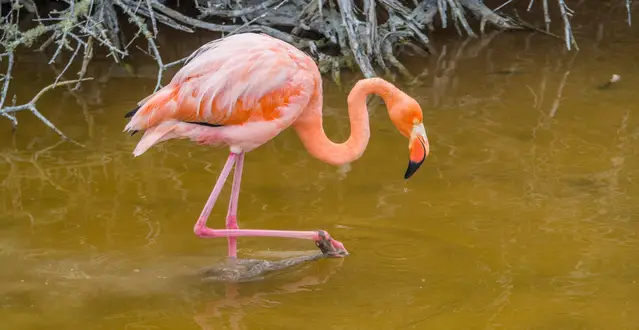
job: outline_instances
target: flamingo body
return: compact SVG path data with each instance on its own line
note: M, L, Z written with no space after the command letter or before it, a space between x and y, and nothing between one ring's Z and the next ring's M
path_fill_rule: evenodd
M244 155L272 139L289 126L293 126L307 151L317 159L333 165L345 164L358 159L366 148L370 135L366 98L371 93L382 97L388 109L390 118L401 134L409 138L409 165L404 178L412 176L428 155L429 147L420 106L416 101L391 84L379 78L360 80L353 88L347 99L352 134L344 143L334 143L324 134L322 122L322 84L320 72L312 58L288 43L263 34L243 33L212 41L194 52L187 60L186 64L173 78L169 84L138 103L138 108L126 114L130 119L124 131L145 131L133 152L134 156L138 156L162 141L187 138L200 144L230 147L230 154L194 228L195 235L205 238L228 237L229 258L236 258L236 238L240 236L272 236L313 240L325 255L340 257L348 254L342 243L335 240L323 230L311 231L294 231L239 229L237 222L237 210ZM225 229L210 229L206 222L227 178L235 166L234 176Z
M177 73L169 84L142 102L124 130L130 131L147 130L135 149L134 155L139 156L155 144L173 138L188 138L198 143L219 146L229 146L237 153L250 151L267 142L293 123L308 104L313 93L321 93L321 76L312 59L301 51L278 39L263 35L246 33L216 40L204 46L192 55L188 63Z

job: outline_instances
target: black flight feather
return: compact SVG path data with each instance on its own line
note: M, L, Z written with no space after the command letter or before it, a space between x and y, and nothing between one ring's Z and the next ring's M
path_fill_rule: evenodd
M194 124L211 127L221 127L225 125L206 123L208 122L186 122L189 123ZM139 105L138 107L126 113L124 117L125 118L133 117L137 112L140 108ZM137 131L132 131L131 136L135 135L138 131L136 130Z

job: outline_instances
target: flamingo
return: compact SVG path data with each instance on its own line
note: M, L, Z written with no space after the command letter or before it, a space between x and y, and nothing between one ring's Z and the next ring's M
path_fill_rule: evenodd
M348 95L348 108L351 130L350 137L343 143L334 143L324 133L322 121L322 81L318 67L311 57L295 47L279 39L258 33L242 33L215 40L204 45L191 54L184 65L167 85L139 102L136 108L125 115L129 120L124 130L132 135L139 131L145 131L133 152L134 157L140 156L152 146L170 139L189 139L201 145L230 148L230 154L194 227L194 233L201 238L228 238L228 258L237 258L237 237L245 236L278 237L313 240L328 257L343 257L349 254L342 243L334 239L324 230L302 231L239 229L237 219L239 192L245 154L268 142L291 125L307 151L318 160L337 166L348 164L361 157L367 146L370 136L369 118L365 101L369 94L378 94L385 103L392 123L409 141L409 162L404 178L408 179L416 172L430 152L421 107L414 99L390 83L380 78L359 79ZM226 219L226 229L214 229L207 227L207 219L234 165L235 169Z

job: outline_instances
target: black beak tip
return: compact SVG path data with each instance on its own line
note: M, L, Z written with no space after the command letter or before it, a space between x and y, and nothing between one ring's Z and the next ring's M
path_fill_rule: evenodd
M423 159L421 162L417 162L409 161L408 167L405 173L404 178L405 179L409 179L419 168L423 162Z

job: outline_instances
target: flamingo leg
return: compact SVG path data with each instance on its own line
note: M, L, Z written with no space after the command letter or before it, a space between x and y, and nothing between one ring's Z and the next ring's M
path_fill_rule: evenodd
M239 193L241 170L243 166L243 154L231 153L228 158L208 199L194 227L194 233L198 236L204 238L218 238L225 237L229 238L229 256L236 253L234 248L232 251L231 248L236 246L236 237L244 236L261 237L276 237L306 239L313 240L318 247L326 254L333 257L342 257L349 254L342 244L335 240L326 232L322 230L312 231L257 230L249 229L237 229L236 215L237 207L237 201ZM207 221L211 211L217 200L225 182L236 162L238 162L239 172L237 169L235 174L232 194L227 217L227 229L214 229L207 227ZM235 228L228 228L234 226Z
M245 152L237 154L236 158L233 181L231 194L226 222L226 229L239 229L237 221L237 212L241 180ZM228 236L228 256L232 258L237 258L237 237Z

